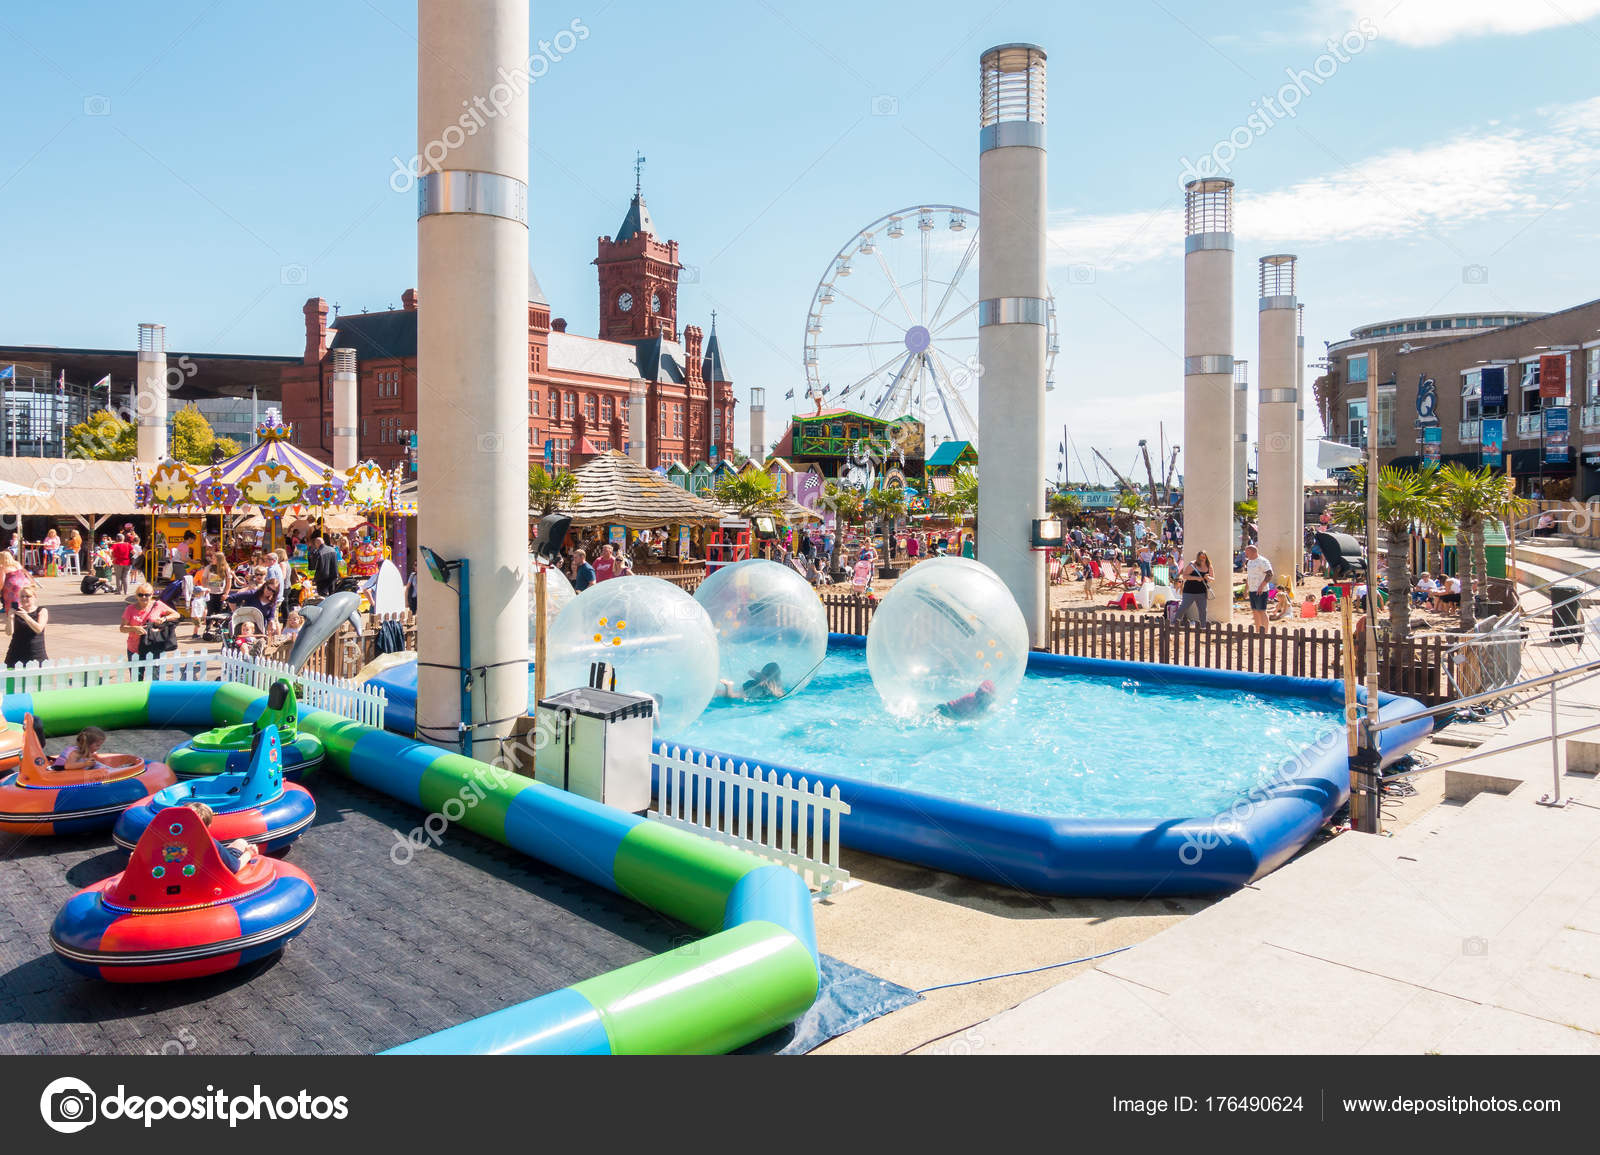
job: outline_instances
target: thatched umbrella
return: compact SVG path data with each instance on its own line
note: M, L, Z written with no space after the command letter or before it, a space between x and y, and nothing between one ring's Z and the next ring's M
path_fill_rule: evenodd
M695 496L614 449L597 456L574 471L581 500L563 512L571 517L573 527L621 525L634 530L652 529L678 525L715 525L726 516L716 505Z

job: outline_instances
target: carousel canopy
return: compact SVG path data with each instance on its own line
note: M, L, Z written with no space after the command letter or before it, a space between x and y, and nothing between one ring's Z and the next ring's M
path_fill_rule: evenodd
M616 450L597 455L574 472L581 501L563 512L571 517L574 526L585 527L618 524L634 529L650 529L681 524L716 524L725 515L716 505L695 496Z
M341 472L291 444L292 427L279 422L276 410L269 410L267 420L256 428L258 443L237 455L213 466L194 466L170 460L154 468L148 485L136 476L135 499L139 505L176 509L232 509L254 507L272 514L288 510L301 517L309 512L348 508L374 510L395 508L399 481L370 461Z

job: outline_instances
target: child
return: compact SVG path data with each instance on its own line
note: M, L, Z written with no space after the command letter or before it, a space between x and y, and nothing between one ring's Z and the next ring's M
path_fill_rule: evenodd
M259 640L253 621L248 620L240 621L233 645L242 653L248 655Z
M294 638L305 624L305 620L299 609L290 609L285 629L280 634L280 640L289 640Z
M235 875L246 865L257 857L255 846L245 839L239 838L224 844L213 840L219 851L224 862ZM205 826L209 828L215 815L214 809L203 803L188 803L187 806L197 814Z
M53 766L57 769L82 769L95 764L98 754L106 740L106 733L96 726L88 726L81 730L76 737L74 745L57 757Z

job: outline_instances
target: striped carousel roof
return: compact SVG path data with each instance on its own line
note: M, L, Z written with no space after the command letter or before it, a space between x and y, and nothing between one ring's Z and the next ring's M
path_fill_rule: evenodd
M304 487L321 483L332 466L287 442L287 432L278 427L282 437L266 431L258 444L223 462L217 469L222 483L238 486L242 480L262 466L287 469ZM203 477L209 473L202 466L195 471Z

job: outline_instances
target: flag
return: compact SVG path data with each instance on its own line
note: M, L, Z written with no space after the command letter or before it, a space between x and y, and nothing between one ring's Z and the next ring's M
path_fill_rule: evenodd
M786 392L785 399L788 400L792 400L794 397L794 391L792 388Z
M107 374L93 384L92 388L97 389L103 387L109 390L111 385L111 375Z
M15 379L15 366L11 365L0 371L0 379Z
M63 368L58 374L57 389L58 393L64 391L65 383L65 372Z

